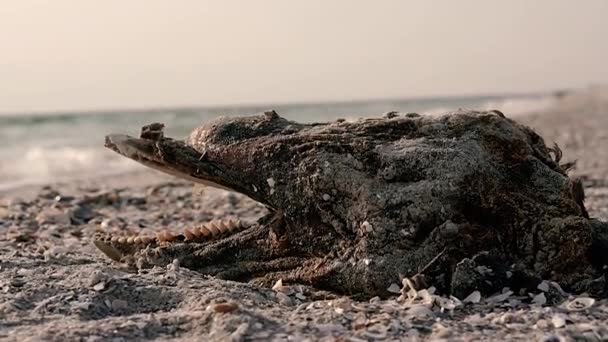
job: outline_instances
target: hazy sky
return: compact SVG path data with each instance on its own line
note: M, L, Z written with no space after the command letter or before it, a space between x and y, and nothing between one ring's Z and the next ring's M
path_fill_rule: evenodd
M477 1L358 1L354 0L256 1L54 0L3 0L0 9L0 112L79 110L102 108L137 108L155 106L290 102L530 91L608 82L608 0L562 1L555 0Z

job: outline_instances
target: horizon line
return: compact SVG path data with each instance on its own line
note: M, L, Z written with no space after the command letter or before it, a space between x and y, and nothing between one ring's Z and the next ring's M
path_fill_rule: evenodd
M433 95L405 97L401 97L395 96L361 99L329 100L307 100L290 102L286 101L268 102L264 103L260 102L247 102L231 104L212 104L208 105L196 104L170 105L160 105L125 107L110 107L95 109L86 109L80 110L76 109L54 110L16 111L0 111L0 117L21 117L26 116L33 117L42 116L63 115L70 116L80 114L96 114L159 112L172 110L175 111L187 111L204 109L209 110L228 108L251 108L267 106L275 106L279 107L288 106L302 106L325 105L344 104L351 103L353 104L371 102L420 100L470 98L476 97L481 98L514 97L527 97L547 95L560 91L571 91L577 88L554 88L553 90L522 92L486 93L477 94L467 93L460 95Z

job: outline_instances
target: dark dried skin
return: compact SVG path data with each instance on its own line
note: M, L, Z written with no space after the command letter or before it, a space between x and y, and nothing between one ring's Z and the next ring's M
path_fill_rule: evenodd
M267 206L272 212L252 227L228 237L204 243L175 242L163 247L138 249L127 257L139 259L139 265L164 265L178 258L183 266L224 278L270 284L280 278L285 282L300 282L343 293L364 296L385 295L390 284L418 274L424 268L425 282L447 292L461 294L469 289L460 282L465 264L478 263L493 268L495 275L488 291L499 289L503 286L524 287L539 279L551 279L570 289L604 292L602 267L606 262L607 224L586 217L582 184L569 178L560 163L561 151L556 147L548 148L537 134L496 111L486 112L460 112L438 117L393 114L380 118L317 124L302 124L286 120L273 112L247 117L232 117L216 119L195 130L186 141L173 140L154 133L148 140L110 134L106 139L106 146L146 165L183 178L240 192ZM506 270L512 270L513 277L505 278Z

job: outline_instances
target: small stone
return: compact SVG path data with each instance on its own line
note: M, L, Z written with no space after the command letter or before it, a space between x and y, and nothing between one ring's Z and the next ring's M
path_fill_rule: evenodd
M40 212L36 217L36 221L39 225L48 224L58 224L69 225L71 221L70 220L70 215L58 209L54 208L48 208Z
M235 303L217 303L212 306L212 310L218 313L229 313L234 311L238 309L238 305Z
M540 329L543 330L549 327L549 326L548 322L544 319L540 319L536 322L535 327L536 329Z
M481 295L479 291L475 291L462 300L463 303L479 303L481 299Z
M98 270L94 270L91 275L89 279L89 286L94 286L100 283L105 281L107 278L107 276L102 272Z
M418 318L427 317L431 317L433 316L433 312L431 311L427 305L421 304L417 304L410 306L407 312L407 314Z
M331 198L332 197L328 194L323 194L322 197L324 201L329 201Z
M116 311L120 311L124 310L128 308L128 302L124 300L118 299L116 299L111 302L111 306L112 310Z
M499 303L504 301L510 297L513 293L513 291L506 291L506 292L501 294L490 297L486 299L486 302L491 303Z
M293 302L289 296L281 292L277 292L275 295L279 303L286 306L290 306L293 305Z
M392 293L399 294L401 293L401 289L400 288L397 284L393 283L387 288L387 291Z
M564 315L558 314L554 314L551 320L551 321L554 327L556 328L560 328L565 326L566 324L566 320Z
M537 287L537 289L544 292L548 292L549 290L549 283L545 281L542 281Z
M100 282L96 284L93 287L94 290L98 292L102 291L105 287L105 283L104 282Z
M295 296L297 298L303 301L306 300L307 300L307 298L304 294L300 293L296 293Z
M532 302L533 303L538 305L542 305L546 304L547 300L544 293L541 293L533 297Z
M0 208L0 219L5 219L9 218L12 214L12 213L9 209L1 207Z

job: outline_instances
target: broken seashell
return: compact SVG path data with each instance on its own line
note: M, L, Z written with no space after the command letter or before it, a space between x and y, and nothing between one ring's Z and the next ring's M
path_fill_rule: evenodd
M579 297L574 299L566 304L566 308L570 311L582 311L587 309L594 305L595 301L595 299L588 297Z

